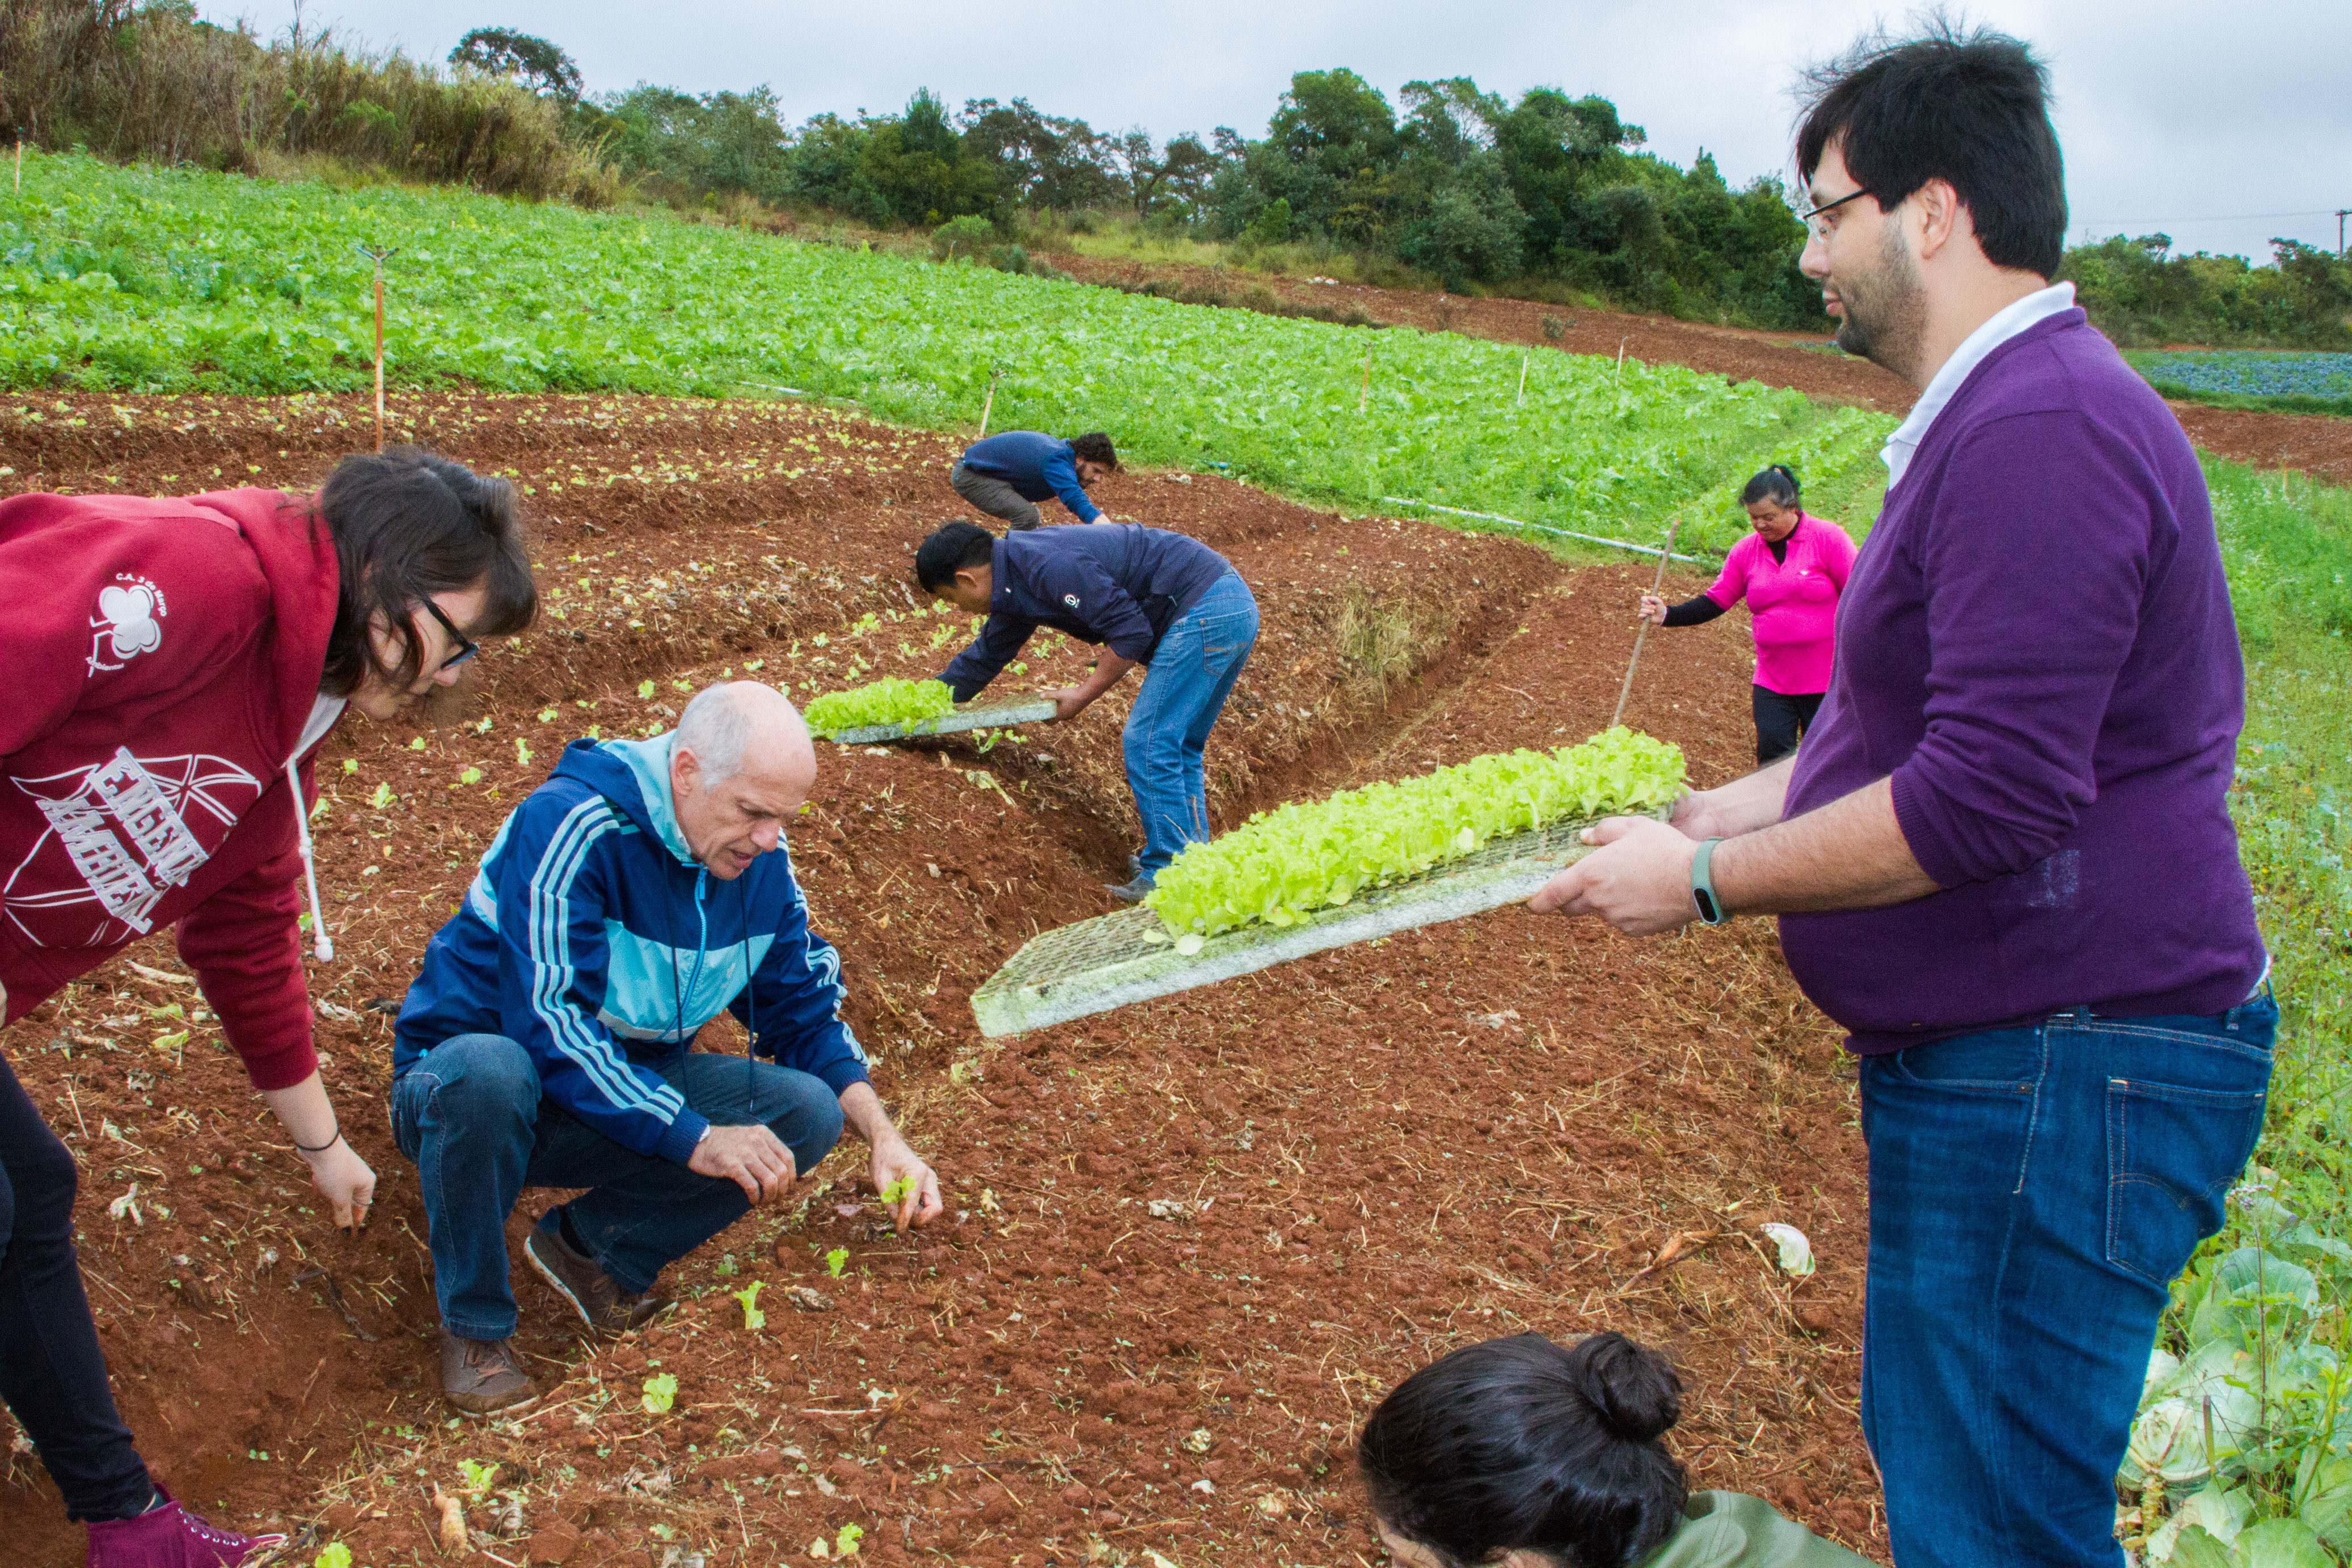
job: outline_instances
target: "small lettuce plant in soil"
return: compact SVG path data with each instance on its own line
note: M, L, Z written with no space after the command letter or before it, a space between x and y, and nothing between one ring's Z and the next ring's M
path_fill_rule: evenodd
M875 725L912 723L950 714L955 706L948 687L940 681L887 677L864 685L819 696L809 703L803 716L812 731L823 735Z
M1525 749L1483 757L1406 780L1371 785L1256 814L1234 832L1187 847L1160 874L1147 902L1179 942L1261 923L1287 927L1318 909L1347 904L1360 891L1413 877L1475 852L1488 841L1562 821L1652 810L1676 798L1685 772L1679 747L1618 726L1576 747L1548 752Z

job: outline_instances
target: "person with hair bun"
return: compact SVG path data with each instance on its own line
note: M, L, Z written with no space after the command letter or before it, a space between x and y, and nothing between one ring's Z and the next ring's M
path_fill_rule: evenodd
M1753 476L1741 495L1754 530L1733 547L1715 584L1699 596L1671 606L1656 594L1643 594L1640 614L1656 626L1694 626L1713 621L1744 597L1749 605L1757 655L1752 698L1759 764L1769 764L1796 750L1801 735L1810 729L1830 684L1836 611L1858 549L1840 526L1803 512L1797 478L1786 465L1775 465Z
M453 684L481 641L521 632L537 609L518 497L511 484L413 447L345 457L314 496L249 487L180 497L22 494L0 502L0 1025L14 1021L142 936L169 929L207 1005L341 1227L364 1223L376 1176L346 1140L317 1066L298 915L307 880L316 956L333 955L309 866L314 754L350 707L383 722L436 686ZM283 1542L220 1530L188 1513L154 1481L119 1415L72 1239L78 1161L0 1059L0 1394L58 1485L69 1518L88 1523L89 1568L215 1568Z
M1533 1333L1468 1345L1416 1372L1385 1397L1367 1420L1355 1451L1381 1539L1395 1563L1412 1568L1860 1568L1867 1560L1814 1535L1757 1498L1724 1491L1689 1492L1683 1468L1662 1440L1680 1415L1680 1384L1666 1357L1612 1331L1564 1346Z

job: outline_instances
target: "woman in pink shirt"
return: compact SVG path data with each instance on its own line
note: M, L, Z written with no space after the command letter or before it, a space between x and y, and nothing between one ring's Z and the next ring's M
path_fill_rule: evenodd
M1759 766L1795 751L1801 733L1810 728L1830 681L1836 608L1856 554L1856 547L1838 525L1804 513L1795 476L1778 464L1751 477L1741 497L1755 530L1733 547L1717 581L1706 593L1671 607L1654 594L1642 595L1641 614L1659 626L1697 625L1711 621L1745 597L1749 606L1757 653L1752 701Z

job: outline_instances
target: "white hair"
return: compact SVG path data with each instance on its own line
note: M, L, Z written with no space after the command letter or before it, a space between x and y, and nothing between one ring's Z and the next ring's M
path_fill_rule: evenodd
M747 703L731 682L707 687L689 701L676 729L674 745L690 751L698 762L705 783L715 783L740 773L754 725Z

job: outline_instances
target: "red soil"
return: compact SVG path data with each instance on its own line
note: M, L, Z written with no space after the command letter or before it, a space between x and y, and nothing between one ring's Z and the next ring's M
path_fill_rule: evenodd
M672 1272L687 1303L656 1327L604 1347L582 1345L535 1275L518 1276L524 1343L550 1394L519 1420L456 1423L434 1396L434 1310L415 1176L384 1129L390 1030L371 1003L398 997L499 821L574 735L666 727L687 689L754 665L803 695L874 674L928 673L941 628L901 587L911 543L956 504L943 479L952 444L809 410L635 400L416 398L394 405L401 430L526 482L543 517L541 626L486 657L469 706L437 727L352 723L329 745L320 867L340 957L312 973L330 1086L383 1188L364 1234L334 1234L163 940L107 966L7 1032L8 1057L81 1163L83 1258L126 1417L173 1488L224 1521L289 1521L350 1542L362 1565L434 1563L432 1491L460 1492L460 1458L497 1464L523 1516L478 1499L471 1562L770 1564L856 1523L877 1562L1024 1563L1352 1563L1376 1552L1345 1458L1356 1421L1394 1380L1454 1344L1507 1332L1621 1329L1671 1349L1691 1390L1677 1443L1698 1484L1764 1491L1815 1527L1883 1557L1875 1488L1854 1420L1864 1225L1863 1155L1832 1030L1801 1001L1762 924L1645 944L1517 910L1395 937L996 1045L979 1040L965 998L1032 931L1101 912L1134 828L1119 768L1117 699L1072 727L895 750L824 748L813 810L788 835L821 929L839 944L879 1089L950 1191L947 1222L908 1239L888 1233L849 1150ZM1510 747L1578 739L1608 721L1645 570L1567 568L1522 545L1406 522L1319 514L1222 481L1133 473L1109 482L1112 512L1209 539L1255 584L1266 631L1209 753L1219 822L1277 800ZM0 404L0 458L14 487L141 491L314 482L360 430L352 401L43 399ZM1743 624L1651 638L1628 720L1683 745L1702 784L1744 768L1751 747ZM0 1484L11 1561L64 1568L80 1550L37 1463L17 1453ZM1809 1232L1822 1271L1792 1289L1753 1229L1779 1218ZM1070 645L1037 650L1020 683L1059 682L1082 662ZM639 1391L652 1372L678 1378L676 1408L650 1416ZM730 1292L756 1280L767 1325L750 1333ZM140 1217L109 1211L136 1181Z

